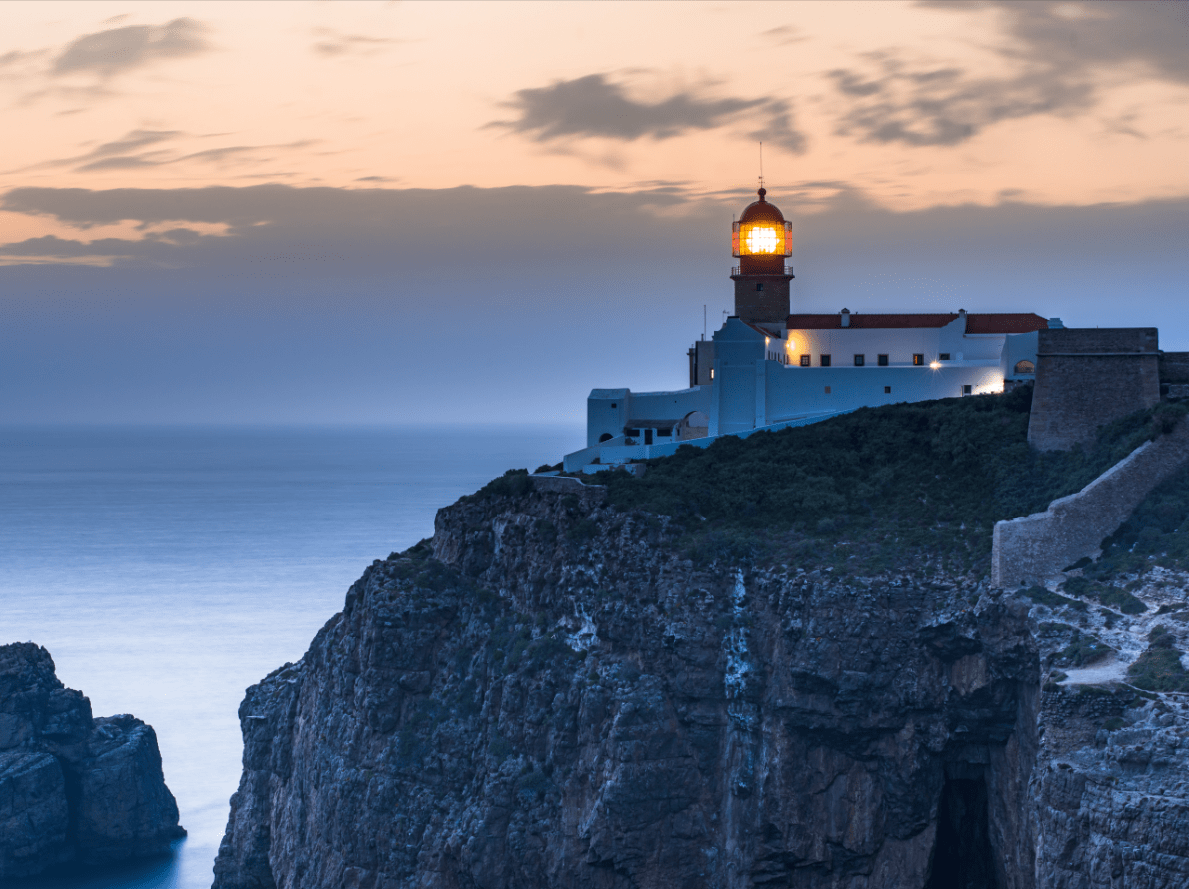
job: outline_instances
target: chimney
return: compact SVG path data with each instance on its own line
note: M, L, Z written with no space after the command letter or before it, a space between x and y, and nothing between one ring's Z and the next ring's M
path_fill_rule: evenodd
M841 325L842 328L848 328L850 325L850 313L847 308L843 308L840 313Z

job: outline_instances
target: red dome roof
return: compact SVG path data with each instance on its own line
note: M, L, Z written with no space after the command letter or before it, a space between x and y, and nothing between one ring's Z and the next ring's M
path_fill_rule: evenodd
M785 220L780 210L774 205L765 200L766 190L762 186L757 192L759 200L750 204L743 212L738 221L740 223L748 223L767 222L779 224L783 224Z

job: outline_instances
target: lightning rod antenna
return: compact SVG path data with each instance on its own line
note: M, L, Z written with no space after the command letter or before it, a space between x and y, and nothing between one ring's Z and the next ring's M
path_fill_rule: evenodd
M763 144L761 140L759 143L759 168L760 172L759 179L759 187L763 188L764 184L763 169L763 155L762 148Z

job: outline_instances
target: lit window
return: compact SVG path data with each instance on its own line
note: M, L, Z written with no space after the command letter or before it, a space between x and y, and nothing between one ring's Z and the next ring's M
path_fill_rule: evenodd
M821 367L827 367L831 366L831 355L827 354L821 354L819 357L819 363Z
M1029 360L1022 360L1016 363L1014 370L1015 374L1030 374L1035 373L1035 366L1033 362Z
M861 367L865 365L865 355L861 354L854 354L854 366Z
M801 354L800 357L800 366L805 367L811 366L811 356L807 354Z
M713 381L714 379L715 373L713 368L711 368L710 371L710 380Z
M923 366L925 362L924 361L924 355L921 353L914 353L912 362L914 366Z
M878 366L888 366L889 363L887 354L879 354L877 357L877 362Z

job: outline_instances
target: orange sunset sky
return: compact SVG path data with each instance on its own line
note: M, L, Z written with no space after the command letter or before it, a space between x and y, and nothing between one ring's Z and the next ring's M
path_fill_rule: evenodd
M71 336L80 308L90 317L86 368L20 371L21 395L0 396L0 419L299 420L367 420L374 412L425 418L462 376L447 374L419 395L362 391L318 332L329 323L370 327L381 302L392 324L477 323L516 352L555 361L567 351L540 344L541 289L557 286L571 295L548 307L554 319L598 342L605 360L562 374L526 402L505 394L540 377L524 368L501 366L509 388L482 392L458 410L472 416L504 397L503 417L541 399L566 400L576 417L589 385L680 385L684 347L701 332L702 306L726 308L729 222L755 186L760 140L770 197L797 219L798 298L811 310L898 308L1025 308L1083 324L1161 323L1162 343L1189 343L1163 308L1131 318L1119 315L1120 287L1140 287L1122 302L1179 305L1189 173L1189 3L1069 2L550 3L456 2L105 2L8 2L0 7L0 96L4 135L0 164L0 274L15 349ZM459 279L460 298L428 308L419 268L439 253L502 271ZM388 363L353 367L365 377L404 376L427 359L422 334L393 332ZM121 363L133 328L141 345L168 330L179 341L146 359L161 385L151 390ZM246 370L242 344L220 331L232 316L293 372ZM1071 280L1065 272L1113 251L1120 280ZM307 326L278 331L265 320L287 294ZM150 297L207 275L221 283L171 298L169 310ZM327 363L315 396L292 381L310 361ZM1018 266L980 291L988 252ZM566 285L541 284L553 262ZM969 234L962 243L936 246L957 228ZM313 278L296 267L326 255ZM82 397L97 375L107 386ZM637 287L656 298L641 308Z

